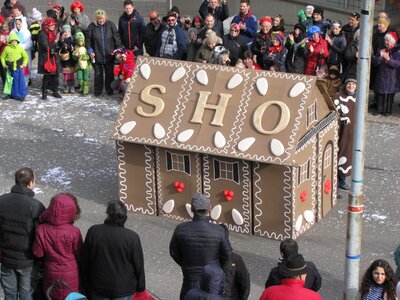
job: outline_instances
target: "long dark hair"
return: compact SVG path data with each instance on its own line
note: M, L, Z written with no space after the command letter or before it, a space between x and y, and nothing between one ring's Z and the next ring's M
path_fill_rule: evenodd
M388 300L396 300L396 287L397 279L392 268L391 267L388 262L382 259L379 259L372 262L372 263L366 271L363 276L361 284L361 299L367 295L372 285L376 284L373 278L373 272L378 266L384 269L386 277L385 281L383 284L384 293L387 293Z

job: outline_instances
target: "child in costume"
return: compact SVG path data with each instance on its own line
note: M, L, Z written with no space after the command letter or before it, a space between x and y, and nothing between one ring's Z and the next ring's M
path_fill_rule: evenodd
M28 56L24 49L19 45L19 41L20 42L16 33L12 31L8 39L8 43L0 57L1 63L4 69L8 68L8 71L13 78L12 88L10 93L9 98L23 101L27 94L27 90L24 78L23 68L27 66L28 62Z
M72 53L74 49L74 42L73 38L71 34L71 26L67 24L62 26L63 33L61 38L60 53L61 64L63 69L64 84L64 88L63 93L75 93L74 83L75 84L74 78L75 68L75 62L72 56Z
M4 50L7 45L7 43L10 32L9 26L7 21L3 21L1 25L0 38L0 55L2 54ZM6 73L1 63L0 64L0 76L4 85L6 77Z
M19 16L14 18L14 29L10 33L14 32L17 34L19 41L19 45L24 48L28 56L28 64L24 69L24 76L26 84L27 86L30 79L30 71L32 68L31 52L32 44L31 34L27 27L27 26L24 22L23 16Z
M37 40L38 36L41 31L42 15L40 11L39 11L35 8L32 9L32 14L30 20L29 30L31 34L32 44L31 53L31 55L32 61L35 57L35 55L37 51Z
M128 49L115 49L112 54L114 55L116 61L120 64L114 67L114 75L118 78L111 83L111 88L118 91L124 95L128 84L133 73L135 65L134 56L134 52Z
M82 32L78 32L75 36L75 40L76 44L75 49L72 54L72 55L76 62L77 62L75 66L77 74L77 78L79 82L80 86L80 91L86 96L89 92L89 85L91 65L89 61L90 57L85 46L85 37Z

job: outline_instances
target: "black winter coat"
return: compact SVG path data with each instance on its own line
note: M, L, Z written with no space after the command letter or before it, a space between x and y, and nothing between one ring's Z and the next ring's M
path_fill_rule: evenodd
M229 50L230 54L229 57L231 61L229 66L235 66L237 62L238 59L242 57L244 53L248 48L247 44L243 37L239 35L235 38L234 38L229 34L223 36L223 44L226 49Z
M193 281L199 281L204 266L212 263L221 265L223 267L229 260L233 252L224 228L211 222L208 216L201 217L195 215L192 221L177 225L170 242L170 255L174 260L182 269L184 280Z
M306 262L307 266L307 274L304 286L305 288L317 291L320 289L321 285L321 280L322 282L321 276L317 269L313 263L309 261ZM275 285L280 285L283 278L279 272L279 265L283 262L279 262L278 265L271 270L268 278L266 282L265 283L265 288Z
M250 292L250 275L244 262L241 256L233 252L230 261L226 264L224 268L225 276L225 290L224 299L228 300L244 300L248 299Z
M6 266L12 268L26 268L32 266L34 261L34 256L32 251L32 247L35 235L35 229L38 224L38 219L41 214L45 210L45 206L40 202L34 198L34 192L30 189L24 186L18 184L13 186L10 193L0 196L0 258L0 262Z
M223 4L215 9L212 9L212 8L208 6L209 2L208 0L204 0L199 9L199 13L203 20L205 19L208 14L212 14L217 22L217 20L218 20L222 22L229 17L229 8L227 3Z
M98 25L97 22L93 22L87 27L85 42L86 40L86 47L89 54L95 52L95 62L103 64L114 60L114 58L111 54L115 49L123 47L122 45L118 31L114 23L108 20L102 25Z
M306 44L301 44L301 42L306 36L306 34L301 33L299 36L294 38L294 42L291 42L289 38L287 40L285 46L288 50L286 56L285 65L286 63L286 71L289 73L304 74L305 64L305 58L307 50L306 48Z
M135 45L142 52L139 54L143 54L143 46L145 34L145 25L142 16L135 9L131 15L127 15L125 12L120 16L118 24L118 30L122 43L126 49L133 49Z
M129 229L112 224L107 224L107 219L104 224L95 225L89 228L81 252L81 270L82 282L86 292L94 293L107 298L117 298L132 295L136 292L143 292L145 289L145 277L143 253L140 239L137 233Z
M272 44L271 33L271 29L268 33L258 32L254 40L252 45L252 49L251 49L254 55L256 55L256 62L260 65L262 69L266 69L265 61L263 59L264 54Z
M344 34L340 33L338 36L332 35L330 36L333 42L332 46L328 44L329 48L329 56L327 60L327 64L330 65L338 65L342 64L344 57L344 53L346 49L347 45L346 39Z
M146 26L145 29L144 43L146 50L147 53L151 56L156 56L157 49L158 43L160 39L161 32L164 30L165 26L164 24L160 24L159 28L156 30L154 26L150 21Z
M37 46L38 44L38 72L39 74L50 75L54 75L59 74L62 70L61 61L59 57L58 50L59 52L59 43L58 43L54 41L50 43L49 43L47 35L43 29L38 36ZM50 73L44 70L44 64L48 59L48 48L49 46L50 54L50 59L53 60L53 56L58 67L57 68L56 73Z

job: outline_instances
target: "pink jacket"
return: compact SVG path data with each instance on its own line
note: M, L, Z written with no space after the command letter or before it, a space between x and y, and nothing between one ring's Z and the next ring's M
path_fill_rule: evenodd
M45 223L39 225L36 230L36 238L33 245L33 252L35 256L44 258L44 270L43 287L45 292L51 283L60 279L64 281L74 292L78 291L79 287L78 261L82 242L82 238L80 229L73 225L76 213L76 204L70 196L65 194L60 194L51 201L49 206L40 217L40 221ZM68 289L61 287L53 289L50 295L53 300L63 299L71 292Z

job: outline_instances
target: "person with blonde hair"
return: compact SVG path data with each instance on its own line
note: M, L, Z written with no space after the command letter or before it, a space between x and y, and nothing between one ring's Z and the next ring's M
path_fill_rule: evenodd
M113 95L113 90L110 84L114 79L113 69L114 65L114 58L112 55L113 49L121 48L122 45L118 31L115 24L111 21L107 19L107 15L105 11L99 8L95 13L95 21L88 26L86 33L86 47L94 68L94 94L97 98L101 95L104 87L108 96Z

